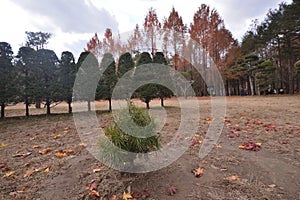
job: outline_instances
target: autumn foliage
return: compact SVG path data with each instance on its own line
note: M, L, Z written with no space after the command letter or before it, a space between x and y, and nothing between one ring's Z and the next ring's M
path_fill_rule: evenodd
M180 72L189 74L186 78L194 82L194 89L197 95L208 95L207 86L205 81L212 75L211 69L208 69L211 64L207 61L211 59L221 73L223 80L232 79L236 78L231 69L230 64L234 63L240 55L238 43L233 37L231 33L225 26L223 20L216 10L204 4L194 13L193 22L188 26L183 20L177 10L173 7L168 17L164 17L160 22L157 12L154 8L150 8L141 27L137 24L129 38L123 41L119 34L113 34L113 30L107 28L104 33L103 38L99 39L97 32L87 44L86 50L95 54L96 56L100 56L108 52L112 53L116 60L125 52L129 52L138 59L138 55L142 52L149 52L153 57L157 51L163 52L169 64L176 70ZM200 75L193 65L200 65L201 70L205 72Z

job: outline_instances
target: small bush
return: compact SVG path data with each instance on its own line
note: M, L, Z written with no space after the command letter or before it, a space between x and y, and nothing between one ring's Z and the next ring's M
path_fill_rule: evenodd
M101 150L100 154L103 161L107 163L112 163L114 166L119 165L123 165L127 162L132 166L135 158L135 154L131 154L128 152L137 153L146 153L160 149L160 142L159 136L155 129L157 127L146 110L137 107L130 101L127 108L119 111L115 117L115 121L111 126L104 128L104 133L106 137L101 137L99 145Z

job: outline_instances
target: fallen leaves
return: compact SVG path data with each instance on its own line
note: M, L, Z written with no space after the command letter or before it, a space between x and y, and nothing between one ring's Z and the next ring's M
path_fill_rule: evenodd
M268 187L270 188L274 188L278 186L274 184L273 184L269 184Z
M194 176L198 178L203 176L204 169L199 167L200 168L193 169L192 172L194 175Z
M200 139L200 135L199 134L195 134L192 138L192 140L190 144L190 146L194 146L198 144L202 144L202 140Z
M5 143L1 143L0 146L3 147L5 147L9 145Z
M92 183L88 188L89 192L90 190L89 195L93 196L100 197L100 195L98 191L96 191L97 187L97 184L96 183Z
M248 138L247 142L243 142L239 147L239 149L241 149L253 151L258 151L262 148L261 147L262 144L258 142L256 142L256 143L249 139Z
M18 153L12 156L15 157L20 157L25 158L32 154L32 152L29 152L25 153Z
M142 200L147 199L150 195L148 191L144 190L140 191L142 192L137 192L135 191L131 193L130 193L132 197L133 200L137 200L142 199Z
M232 181L239 181L240 179L240 177L236 175L232 175L232 176L225 178L225 180Z
M53 139L58 139L62 137L62 135L61 134L57 134L53 136Z
M28 170L27 170L23 177L24 178L31 176L35 171L35 170L30 169Z
M91 190L89 194L92 196L100 197L99 191L98 193L96 190Z
M97 188L97 184L96 183L92 183L88 188L90 190L95 190Z
M64 150L65 153L73 154L74 152L74 150L70 149Z
M140 192L140 197L143 199L145 199L149 197L150 195L148 191L144 190Z
M79 143L78 146L82 147L86 147L87 145L84 143Z
M10 166L9 168L8 165L4 163L0 163L0 167L2 172L4 172L10 170Z
M44 149L43 149L38 152L39 154L44 155L51 151L51 148L46 148Z
M202 141L198 139L196 139L192 140L192 142L190 144L190 146L194 146L198 144L202 144Z
M176 194L177 190L177 188L173 186L169 186L167 190L169 196L172 196Z
M36 168L27 170L23 177L24 178L31 176L36 173L40 172L44 171L42 172L48 173L50 170L50 166L45 166L47 167Z
M7 172L3 177L3 178L7 178L15 174L15 171L9 171L11 172Z
M224 122L228 124L232 123L230 122L232 121L228 119L224 119Z
M284 140L278 142L281 144L288 144L288 142L286 141L282 141Z
M61 158L66 157L70 154L73 154L74 152L74 150L70 149L66 149L68 150L58 150L55 155L57 156L55 157Z
M265 124L262 126L266 129L264 130L268 132L269 131L277 131L276 126L277 125L275 125L271 123L272 124Z
M97 169L93 169L93 173L97 173L101 171L101 169L99 168L95 168Z
M48 166L44 168L44 172L47 173L50 171L50 166Z
M126 192L128 193L124 192L122 198L124 200L132 199L133 198L130 192Z
M212 117L206 117L205 120L204 124L209 124L207 125L211 124L211 123L213 119Z
M57 156L55 157L62 158L67 156L67 154L65 153L60 151L55 154Z

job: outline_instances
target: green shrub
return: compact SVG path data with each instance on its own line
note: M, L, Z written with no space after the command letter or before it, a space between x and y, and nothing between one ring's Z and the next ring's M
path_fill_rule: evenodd
M115 118L115 122L110 126L104 129L104 133L105 137L101 137L99 144L100 148L100 155L102 160L115 166L120 167L119 165L125 165L128 161L128 164L132 165L135 158L134 154L131 154L127 152L138 153L146 153L160 149L160 139L158 133L156 133L156 126L147 111L141 108L136 107L131 101L126 109L122 109L116 114ZM145 156L145 154L140 154Z

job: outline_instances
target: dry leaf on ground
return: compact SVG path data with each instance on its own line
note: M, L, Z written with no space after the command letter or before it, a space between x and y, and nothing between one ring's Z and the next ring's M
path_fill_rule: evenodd
M175 193L176 195L177 189L177 188L173 186L169 186L171 187L167 187L169 188L167 189L168 195L173 196Z
M51 151L51 148L46 148L41 150L40 149L39 154L43 155L46 154Z
M236 181L240 180L240 177L235 175L233 175L224 179L227 179L225 180L232 181Z
M55 155L57 156L55 157L62 158L67 156L67 154L62 152L57 152Z
M0 146L3 147L5 147L9 145L5 143L1 143Z
M98 193L96 190L91 190L89 194L92 196L95 196L100 197L99 191Z
M32 154L32 152L29 152L25 153L21 154L23 153L20 154L16 154L12 156L14 157L20 157L25 158Z
M273 184L268 185L269 188L274 188L278 186L274 184Z
M11 172L7 172L3 177L3 178L7 178L16 173L14 172L16 171L9 171Z
M199 178L199 177L203 176L203 173L204 169L199 167L200 168L194 169L192 170L192 174L193 173L195 177Z
M68 149L63 151L66 153L74 153L74 150L70 149Z
M56 139L61 138L63 136L60 134L56 134L58 135L54 135L53 138Z
M44 172L47 173L50 171L50 166L48 166L44 168Z
M132 199L133 198L130 192L126 192L128 193L124 192L122 198L124 200Z
M101 171L101 169L99 168L95 168L97 169L93 169L93 173L97 173Z
M27 170L23 177L25 178L31 176L32 175L34 171L32 169L28 169L30 170Z
M258 142L253 142L253 141L248 139L247 142L243 142L239 147L239 149L241 149L253 151L259 151L261 148L262 143Z

